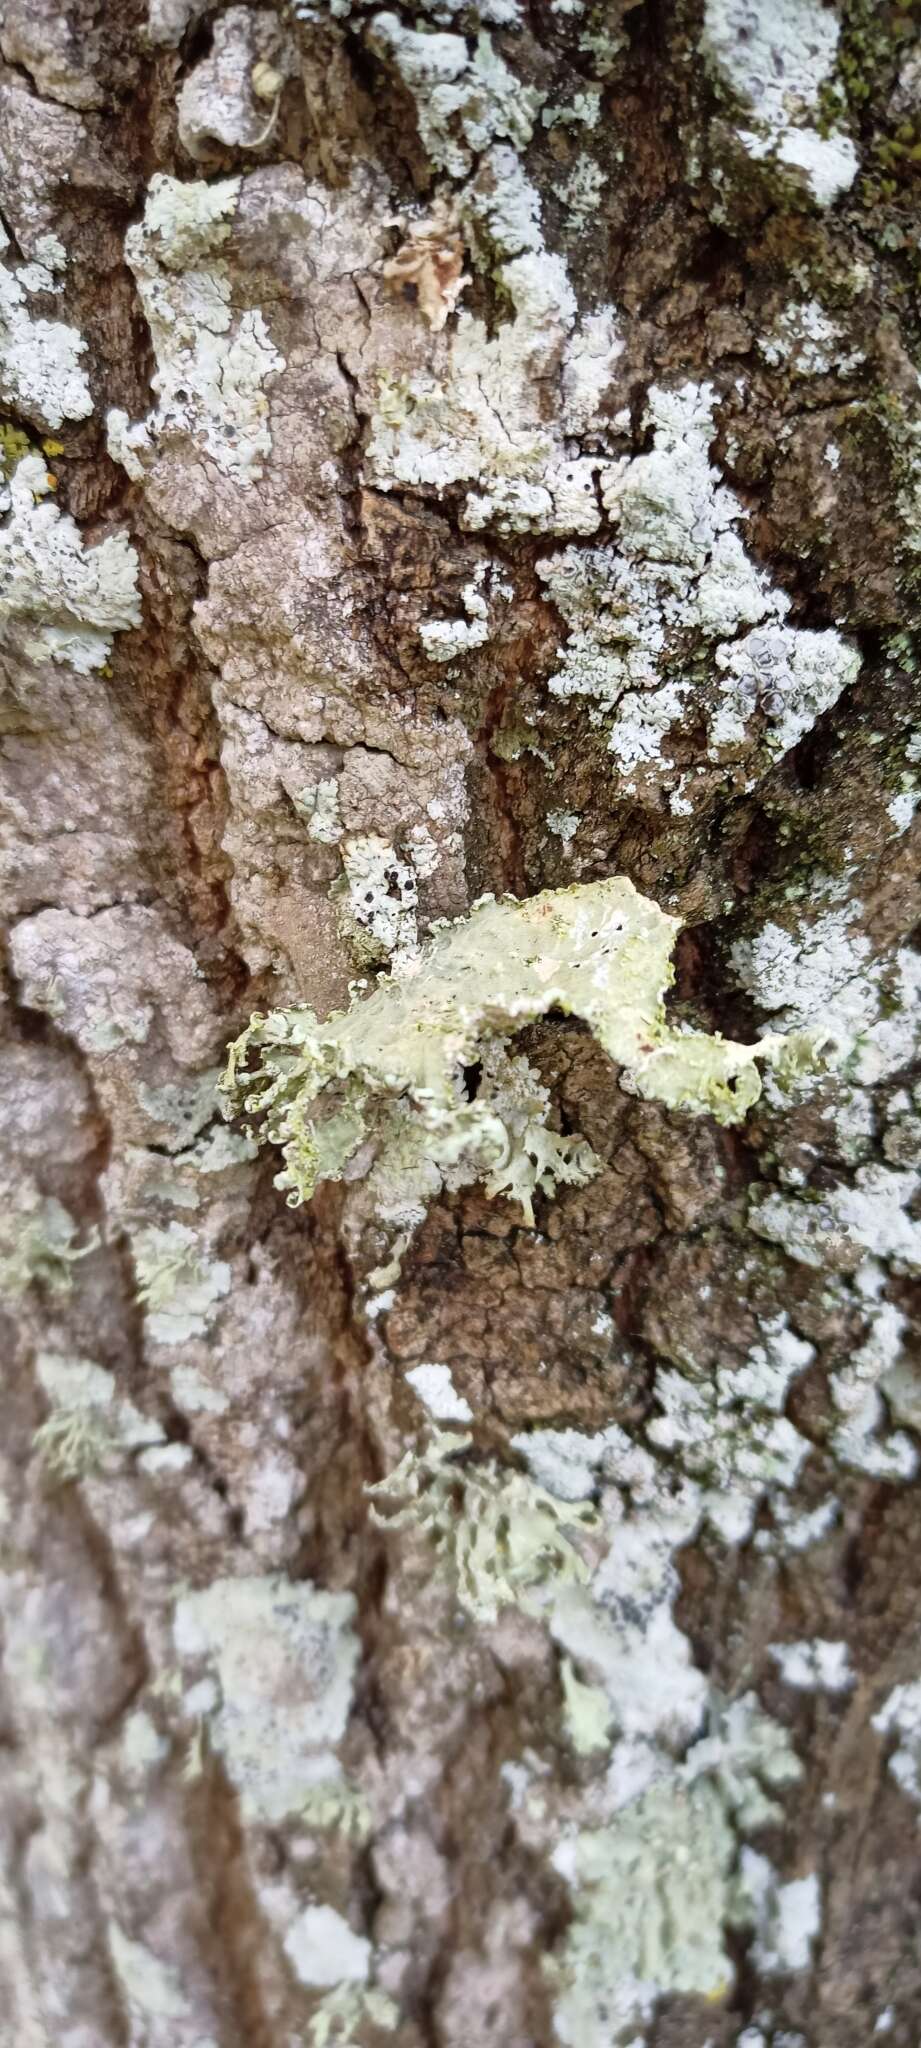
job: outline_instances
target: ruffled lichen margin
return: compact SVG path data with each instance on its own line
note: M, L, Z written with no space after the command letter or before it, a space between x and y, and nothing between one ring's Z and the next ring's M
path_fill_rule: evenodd
M668 1021L663 1000L673 978L672 951L681 922L641 895L627 878L615 877L591 884L542 892L527 900L482 898L466 918L436 927L420 954L401 973L384 976L370 995L355 989L350 1006L321 1022L308 1007L257 1013L231 1047L221 1086L226 1115L244 1112L248 1130L278 1145L286 1162L275 1181L296 1207L324 1180L341 1178L369 1140L377 1170L407 1171L417 1156L517 1199L530 1220L533 1189L549 1192L558 1180L586 1181L598 1164L585 1141L561 1136L545 1125L549 1099L524 1061L507 1058L504 1041L553 1010L582 1019L622 1073L623 1084L642 1097L726 1124L739 1122L761 1093L760 1061L795 1070L813 1057L805 1035L769 1034L750 1046Z

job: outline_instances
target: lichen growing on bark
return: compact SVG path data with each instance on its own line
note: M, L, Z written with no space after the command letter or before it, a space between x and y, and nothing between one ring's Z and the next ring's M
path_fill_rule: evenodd
M640 895L625 877L541 894L526 901L482 899L467 918L436 930L409 974L385 977L371 996L354 995L350 1008L321 1022L309 1008L257 1014L231 1048L222 1086L227 1113L242 1111L284 1152L285 1165L277 1180L295 1207L325 1179L339 1179L367 1139L374 1141L379 1167L402 1134L391 1113L396 1103L408 1103L424 1129L428 1156L440 1166L468 1165L470 1178L485 1177L490 1192L510 1192L524 1205L536 1186L547 1192L561 1179L588 1179L593 1168L588 1149L534 1121L519 1138L503 1117L497 1091L479 1092L467 1073L490 1045L554 1010L582 1018L640 1096L729 1123L738 1122L761 1092L758 1060L795 1064L809 1055L805 1038L769 1035L751 1047L669 1024L662 1003L672 975L670 955L680 922Z

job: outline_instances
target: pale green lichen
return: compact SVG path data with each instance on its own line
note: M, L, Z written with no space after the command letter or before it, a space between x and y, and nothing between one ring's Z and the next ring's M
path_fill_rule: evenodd
M162 1961L146 1945L128 1938L113 1918L107 1928L110 1954L117 1979L133 2018L141 2023L144 2035L151 2039L150 2028L166 2021L179 2021L188 2017L190 2009L181 1987L177 1971Z
M98 1233L94 1230L83 1245L76 1244L77 1226L67 1210L54 1198L37 1198L22 1210L9 1212L0 1226L0 1297L18 1298L35 1283L55 1294L68 1293L73 1283L72 1268L99 1245Z
M138 1281L137 1300L145 1307L148 1332L154 1341L175 1344L206 1332L218 1311L216 1306L229 1289L231 1272L227 1262L203 1258L197 1233L174 1219L164 1228L153 1225L136 1232L131 1243Z
M345 1779L323 1782L309 1788L300 1806L300 1818L310 1826L322 1832L334 1832L350 1840L361 1842L367 1838L371 1827L371 1812L368 1802L360 1791Z
M588 1579L588 1565L565 1531L569 1528L593 1529L597 1518L591 1502L562 1503L521 1472L501 1468L493 1461L460 1465L454 1461L469 1450L472 1439L436 1429L421 1452L409 1449L393 1472L367 1490L372 1496L393 1503L393 1512L383 1516L373 1508L374 1519L382 1527L418 1529L427 1535L462 1607L479 1622L492 1623L504 1605L527 1605L529 1595L550 1579L556 1587Z
M149 326L157 367L153 382L158 404L145 420L131 423L123 410L113 408L107 419L109 452L136 481L163 443L186 435L222 474L244 487L260 477L272 444L265 381L285 367L259 308L236 308L226 262L219 252L230 237L242 181L238 176L214 182L185 182L158 173L150 183L143 218L128 230L124 249Z
M34 1451L52 1478L62 1484L82 1478L102 1464L113 1446L113 1439L99 1417L88 1409L61 1409L50 1416L35 1432L32 1439Z
M574 1890L574 1919L560 1953L546 1968L559 1993L554 2016L556 2037L569 2048L611 2048L650 2016L657 1998L668 1994L694 1994L716 2000L731 1988L734 1972L725 1944L725 1925L754 1918L753 1899L736 1869L738 1831L758 1828L778 1815L771 1789L797 1780L801 1768L784 1730L762 1713L751 1694L728 1706L709 1735L694 1744L682 1764L652 1764L658 1776L622 1804L608 1824L563 1837L552 1861Z
M358 2048L359 2030L367 2023L384 2032L392 2032L397 2026L399 2015L397 2006L389 1996L378 1988L345 1984L338 1987L325 1996L310 2021L308 2031L311 2048Z
M570 1659L563 1657L560 1672L563 1695L563 1719L567 1737L578 1756L584 1756L609 1748L609 1734L612 1718L611 1704L603 1688L585 1683L580 1680Z
M131 1401L120 1392L114 1375L87 1358L40 1350L36 1362L38 1378L52 1411L33 1436L33 1447L52 1480L62 1483L73 1481L106 1464L114 1452L142 1451L165 1443L165 1432L158 1421L145 1417Z
M199 1591L185 1593L177 1603L174 1625L176 1648L184 1659L201 1659L218 1684L208 1728L210 1746L223 1758L230 1778L240 1794L245 1815L274 1823L299 1814L317 1786L327 1791L341 1771L334 1749L345 1730L360 1647L351 1625L356 1607L351 1595L325 1592L306 1580L296 1582L276 1576L224 1578ZM188 1695L188 1710L200 1713L201 1690L193 1686Z
M293 1206L310 1197L320 1180L340 1178L361 1145L373 1140L379 1170L407 1138L400 1110L411 1112L422 1152L440 1170L465 1166L467 1178L483 1177L492 1192L508 1191L527 1209L534 1187L549 1188L559 1179L586 1179L594 1163L587 1147L547 1129L545 1094L513 1060L490 1070L489 1049L553 1010L581 1017L642 1097L729 1123L739 1121L760 1093L759 1059L793 1066L811 1056L805 1039L768 1036L752 1047L668 1023L662 1001L673 974L669 957L680 922L640 895L624 877L517 900L483 898L466 919L436 929L408 975L384 977L374 992L321 1022L309 1008L258 1014L231 1048L222 1086L227 1114L242 1110L284 1152L285 1166L277 1178ZM524 1128L516 1135L504 1105L516 1094ZM480 1062L486 1086L470 1080Z

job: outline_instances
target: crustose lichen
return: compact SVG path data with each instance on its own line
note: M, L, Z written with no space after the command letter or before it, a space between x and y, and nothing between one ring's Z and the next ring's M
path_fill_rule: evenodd
M322 1023L308 1007L258 1014L230 1049L222 1090L227 1115L241 1111L283 1152L285 1164L276 1181L295 1207L324 1179L338 1179L368 1140L373 1144L375 1171L405 1168L408 1118L422 1159L458 1179L484 1178L488 1192L513 1194L530 1220L533 1189L549 1192L558 1180L587 1180L598 1165L585 1141L560 1136L545 1127L549 1099L537 1083L529 1116L514 1114L524 1083L501 1043L551 1010L582 1018L639 1095L727 1123L739 1121L760 1093L759 1059L795 1066L810 1058L804 1036L768 1035L751 1047L669 1023L662 1002L673 975L670 956L680 923L620 877L540 894L526 900L482 898L466 919L437 927L417 957ZM471 1070L480 1077L470 1098Z

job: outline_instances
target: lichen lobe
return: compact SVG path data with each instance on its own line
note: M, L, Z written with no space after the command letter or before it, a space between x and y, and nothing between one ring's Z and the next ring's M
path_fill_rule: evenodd
M531 1189L549 1190L557 1179L586 1180L596 1166L587 1146L546 1129L544 1100L523 1127L508 1106L521 1092L520 1064L504 1055L503 1042L551 1010L582 1018L639 1095L729 1124L742 1118L761 1090L758 1059L796 1064L808 1056L804 1040L771 1034L750 1047L669 1023L662 1002L673 975L670 953L680 924L621 876L519 900L484 898L466 918L436 929L418 956L322 1023L308 1007L258 1014L231 1047L221 1089L227 1115L241 1111L285 1154L278 1180L293 1206L310 1197L320 1180L340 1178L366 1140L373 1139L378 1169L389 1154L405 1166L407 1143L442 1169L467 1165L466 1178L485 1177L488 1193L513 1192L529 1215ZM479 1061L483 1078L471 1098L469 1072Z

